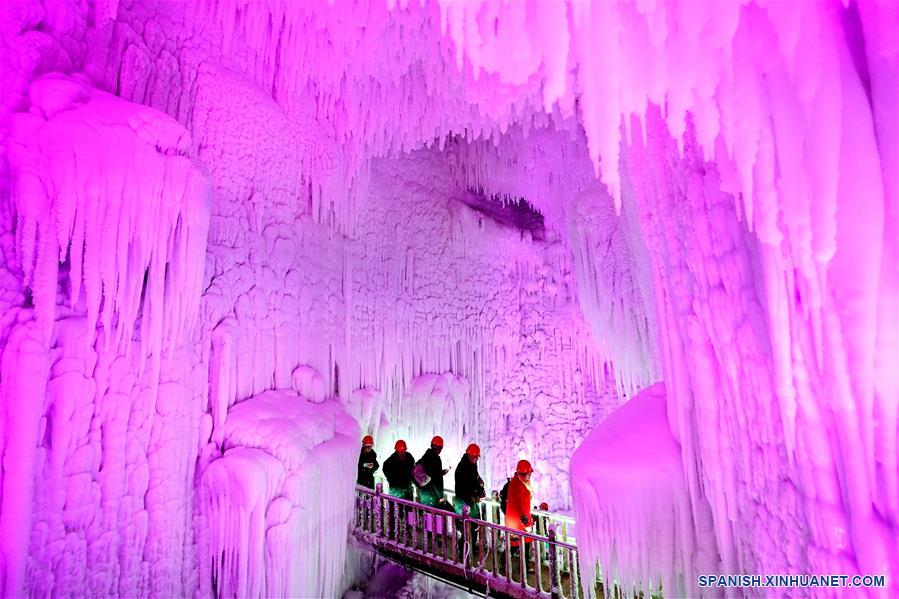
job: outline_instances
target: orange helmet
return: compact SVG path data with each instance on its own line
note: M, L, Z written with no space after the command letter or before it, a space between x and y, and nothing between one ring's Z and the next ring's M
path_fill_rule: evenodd
M523 474L532 473L534 471L529 461L523 459L518 462L516 469L516 473Z
M374 442L373 438L371 435L367 435L363 437L362 441L362 445L365 446L373 446Z
M468 446L465 453L473 457L480 457L480 447L476 444L473 443Z
M431 445L434 446L439 447L443 447L444 445L444 441L442 437L438 435L439 436L434 436L432 440L431 441Z
M405 441L403 440L398 440L395 444L395 450L398 451L405 451L407 450L407 446Z

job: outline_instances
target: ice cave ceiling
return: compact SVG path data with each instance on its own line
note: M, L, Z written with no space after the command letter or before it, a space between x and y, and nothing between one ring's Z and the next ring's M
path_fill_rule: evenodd
M371 433L385 458L400 436L418 456L435 433L445 436L447 456L479 442L485 479L495 487L525 455L535 466L534 493L581 518L598 535L621 535L620 548L586 542L587 560L618 566L621 579L663 578L668 589L700 571L878 573L899 582L899 472L897 438L899 399L899 4L891 0L614 2L443 0L4 0L0 5L0 564L3 594L211 595L209 564L227 554L234 569L227 588L242 596L331 595L341 590L347 548L340 531L352 509L352 475L360 434ZM650 503L616 488L617 504L585 450L589 433L634 395L667 419L662 463L680 465ZM258 524L264 539L239 528L240 513ZM250 557L230 545L245 532L255 553ZM671 531L646 550L652 525ZM312 551L293 552L297 537Z

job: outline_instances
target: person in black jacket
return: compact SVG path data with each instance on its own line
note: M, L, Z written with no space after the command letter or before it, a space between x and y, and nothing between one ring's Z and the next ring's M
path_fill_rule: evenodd
M444 443L442 437L436 436L432 439L430 447L417 462L423 466L426 473L430 478L430 482L419 489L419 498L422 503L429 506L447 509L449 505L445 498L444 483L444 476L449 470L443 468L440 456Z
M383 471L389 485L389 494L396 497L408 500L413 500L413 480L412 473L415 463L415 459L411 454L407 452L407 446L404 440L398 440L395 445L395 451L385 462Z
M480 454L480 447L472 442L468 447L460 460L455 472L455 491L454 508L457 513L462 514L465 506L469 507L469 517L481 519L480 501L486 494L483 480L479 475L477 464ZM478 539L478 531L476 526L469 525L468 537L472 548L477 547Z
M480 456L480 447L475 444L470 444L460 460L455 473L455 497L454 506L457 512L461 514L462 508L466 505L470 507L470 517L481 518L480 501L485 495L484 483L478 473L477 462Z
M378 469L379 465L376 452L373 449L373 437L367 434L362 441L362 447L359 458L357 472L357 484L372 489L374 488L374 472Z

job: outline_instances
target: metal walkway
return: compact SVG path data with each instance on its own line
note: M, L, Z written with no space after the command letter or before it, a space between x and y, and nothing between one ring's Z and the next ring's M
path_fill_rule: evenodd
M391 560L482 595L494 597L566 599L579 599L584 596L580 583L577 548L572 537L568 536L574 525L573 519L544 512L535 512L535 530L546 534L523 533L499 524L499 506L495 500L484 502L486 520L470 518L466 507L462 515L394 497L382 492L380 482L374 491L357 485L354 535L359 543ZM528 547L523 553L518 546L523 538Z

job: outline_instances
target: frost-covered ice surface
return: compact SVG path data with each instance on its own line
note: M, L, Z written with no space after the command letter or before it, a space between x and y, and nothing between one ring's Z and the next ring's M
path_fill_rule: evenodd
M484 452L483 474L496 487L522 456L532 459L536 497L570 508L569 457L584 437L629 396L657 381L665 381L668 422L679 451L693 531L717 572L888 574L895 595L899 578L899 473L896 442L899 386L899 183L896 3L889 0L838 2L497 2L477 0L302 2L223 0L8 0L0 4L0 542L4 594L181 596L207 593L200 484L209 465L275 484L277 465L250 442L222 458L232 412L272 390L307 397L312 422L346 412L385 449L397 431L415 432L416 445L436 431L459 446L478 441ZM697 546L671 538L657 550L674 564L700 564ZM260 491L251 498L281 523L287 504ZM229 579L235 588L261 589L259 570ZM325 584L318 571L303 570L296 584ZM283 573L286 556L269 556L264 566ZM328 535L343 536L346 525L335 512ZM341 571L336 540L327 562ZM599 547L583 552L590 563L603 556Z
M429 599L470 599L472 593L454 586L429 578L421 574L416 573L409 580L405 586L398 590L394 596L397 599L414 599L418 598Z
M597 561L581 560L584 588L591 588L597 572L601 572L609 589L616 581L626 593L642 592L646 596L657 591L660 583L666 596L691 596L695 574L715 567L692 525L690 499L681 463L681 449L671 432L668 421L665 384L657 383L640 392L610 416L584 440L571 459L571 483L578 520L578 543L580 551ZM699 554L706 559L700 566L692 562Z

